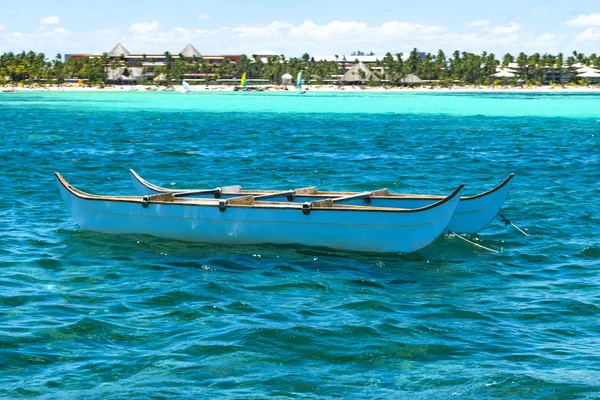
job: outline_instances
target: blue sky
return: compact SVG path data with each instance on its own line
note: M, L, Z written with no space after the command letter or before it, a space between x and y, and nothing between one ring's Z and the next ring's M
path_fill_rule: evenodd
M238 1L163 0L86 2L80 0L46 1L35 0L3 3L0 15L0 52L30 50L41 51L52 57L57 53L99 53L110 50L118 41L133 53L178 52L190 42L203 54L247 54L266 49L282 52L288 56L301 55L304 51L313 54L348 54L354 50L373 51L377 54L404 52L416 47L424 51L435 52L440 48L448 53L454 50L480 52L484 50L501 54L508 52L570 52L576 50L587 53L600 53L600 1L514 0L480 1L466 0L417 2L398 0L358 1L354 0L285 2L272 0Z

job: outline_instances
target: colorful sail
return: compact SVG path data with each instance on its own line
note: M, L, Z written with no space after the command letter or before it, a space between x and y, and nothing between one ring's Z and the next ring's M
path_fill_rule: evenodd
M300 90L302 87L302 72L301 70L298 74L297 79L297 86Z
M246 73L244 72L241 78L241 80L240 85L244 87L248 86L247 85L247 82Z

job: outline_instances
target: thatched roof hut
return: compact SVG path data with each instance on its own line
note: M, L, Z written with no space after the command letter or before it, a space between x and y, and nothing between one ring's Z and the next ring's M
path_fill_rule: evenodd
M181 52L180 54L185 57L191 58L196 57L201 57L200 53L192 44L188 44Z
M117 57L126 56L130 55L130 54L119 42L108 54L109 57Z
M401 83L408 84L419 84L423 82L424 81L417 76L418 75L412 74L408 74L407 76L401 79L400 80Z
M343 82L353 82L376 81L380 81L380 78L373 73L363 62L359 62L359 63L350 68L340 79Z

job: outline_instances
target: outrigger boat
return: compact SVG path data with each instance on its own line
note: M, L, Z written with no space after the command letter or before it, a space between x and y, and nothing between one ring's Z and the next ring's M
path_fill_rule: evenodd
M311 246L323 246L337 249L376 252L412 252L425 247L443 233L456 209L463 189L462 184L450 195L425 207L410 209L346 204L351 198L362 199L363 194L338 196L302 202L275 202L272 195L245 195L197 198L170 192L144 196L101 196L85 193L71 186L59 173L55 173L61 194L73 219L82 229L115 234L145 234L172 239L194 242L240 244L257 244L261 243L288 244L296 243ZM295 190L295 194L300 195L313 192L312 188Z
M315 201L344 196L343 204L352 205L370 205L376 207L402 208L411 209L425 207L444 199L444 196L434 195L399 194L390 194L387 190L371 192L366 192L361 194L352 192L320 192L315 189L309 192L262 190L242 190L240 186L232 186L209 190L187 189L169 189L155 185L144 180L135 171L130 169L135 192L139 195L167 193L180 193L180 196L187 196L204 198L216 196L217 192L221 198L227 198L248 195L263 196L268 195L271 201L283 201L298 202ZM448 230L459 234L466 233L471 234L479 231L489 224L498 213L503 205L510 188L510 183L515 174L510 174L504 181L489 191L473 196L462 197L455 213L448 225Z

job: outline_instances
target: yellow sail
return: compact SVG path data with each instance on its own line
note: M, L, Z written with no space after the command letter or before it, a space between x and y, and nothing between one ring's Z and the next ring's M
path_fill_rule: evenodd
M245 87L247 86L247 82L246 73L244 72L241 78L241 80L240 85Z

